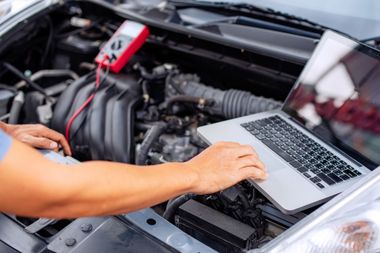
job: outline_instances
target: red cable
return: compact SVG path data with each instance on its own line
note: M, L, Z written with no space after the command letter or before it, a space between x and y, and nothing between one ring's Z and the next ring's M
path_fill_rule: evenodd
M73 123L78 116L91 102L94 99L95 95L95 91L99 88L100 84L100 77L101 69L104 63L108 58L108 55L105 55L101 63L98 64L98 67L96 72L96 76L95 89L94 93L90 95L90 96L74 113L68 122L66 126L65 136L67 141L70 142L70 130Z

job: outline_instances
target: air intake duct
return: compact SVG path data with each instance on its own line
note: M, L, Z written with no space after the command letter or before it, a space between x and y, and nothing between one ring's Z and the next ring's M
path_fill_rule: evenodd
M169 98L174 96L183 95L199 98L209 101L214 101L203 109L213 115L223 116L228 119L240 117L265 111L273 110L278 108L281 106L281 102L276 101L272 99L256 96L248 92L244 91L231 89L223 91L219 89L208 87L201 83L199 78L197 75L185 74L172 74L167 77L166 84L166 89L167 97Z

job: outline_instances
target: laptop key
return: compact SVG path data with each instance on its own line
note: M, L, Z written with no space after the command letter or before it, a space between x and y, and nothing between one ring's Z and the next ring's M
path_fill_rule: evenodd
M253 135L255 135L255 136L260 134L260 130L259 132L257 129L253 129L248 131Z
M314 177L309 179L314 183L322 182L320 181L322 180L318 177Z
M346 169L345 171L344 169L344 173L350 177L353 178L357 176L354 172L351 171Z
M273 151L276 153L286 161L288 162L293 161L293 158L285 152L279 148L273 143L269 140L262 140L263 143L267 146Z
M304 167L299 167L301 168L297 168L297 169L299 172L304 173L308 171L308 169Z
M252 126L250 125L246 126L245 125L245 129L249 131L256 129Z
M345 166L341 164L340 164L336 166L338 167L337 168L341 169L345 169Z
M328 176L336 182L338 183L339 182L344 181L342 179L333 173L331 173L326 176Z
M291 154L291 156L295 161L299 156L297 154Z
M320 163L324 165L327 165L329 162L326 160L321 160Z
M311 177L312 176L307 173L303 173L304 176L308 178L309 178Z
M255 123L251 126L254 128L258 130L262 130L263 128L260 124L256 123Z
M315 164L319 163L318 160L314 159L310 159L309 161L311 164Z
M291 165L295 168L300 168L304 166L300 163L296 161L291 161L290 164Z
M288 162L293 161L293 158L285 152L281 150L277 152L276 153L286 161Z
M256 135L255 137L260 140L262 140L266 138L266 136L262 134L258 134L260 135Z
M344 172L343 172L339 170L334 170L333 173L339 176L344 175Z
M286 149L285 152L291 156L291 155L295 154L293 150L289 148L290 149Z
M335 184L335 181L330 178L326 175L322 173L318 173L320 174L317 174L317 176L329 185L331 185Z
M322 168L321 171L326 174L330 172L330 170L326 168Z
M325 188L323 184L319 183L315 184L320 188L322 189Z
M319 169L314 168L309 171L314 172L312 173L317 174L321 172Z
M261 126L264 127L267 125L263 120L257 120L256 123Z
M345 174L344 174L340 176L341 179L346 180L350 179L350 177Z

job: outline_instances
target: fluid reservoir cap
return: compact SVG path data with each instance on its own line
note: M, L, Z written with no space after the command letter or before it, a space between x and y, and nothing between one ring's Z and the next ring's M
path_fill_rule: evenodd
M178 249L180 248L182 252L190 252L192 249L192 245L193 243L191 238L187 235L186 234L177 232L178 233L174 233L168 237L167 242L170 245Z

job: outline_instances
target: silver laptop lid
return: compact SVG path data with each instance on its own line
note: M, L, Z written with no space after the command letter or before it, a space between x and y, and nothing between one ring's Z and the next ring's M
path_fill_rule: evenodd
M370 169L380 166L380 52L366 45L362 44L331 31L326 31L285 102L282 110L298 123L318 137L346 154Z

